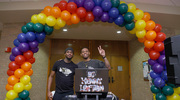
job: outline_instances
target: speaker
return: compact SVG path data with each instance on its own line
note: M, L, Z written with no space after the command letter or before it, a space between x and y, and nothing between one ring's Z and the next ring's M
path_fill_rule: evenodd
M176 86L180 86L180 35L176 36L175 36L167 38L164 42L165 49L166 63L167 71L168 83L175 84Z

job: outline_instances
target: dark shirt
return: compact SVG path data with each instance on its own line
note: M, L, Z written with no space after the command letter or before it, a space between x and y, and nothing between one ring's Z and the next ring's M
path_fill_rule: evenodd
M64 62L64 60L59 60L61 61L56 61L56 62L53 67L52 70L55 71L56 75L55 79L56 87L56 92L59 93L68 92L73 90L74 78L75 72L75 68L79 67L71 61L72 62L68 63Z
M82 61L77 64L78 66L78 68L106 68L105 65L105 63L104 62L99 60L92 59L89 61Z

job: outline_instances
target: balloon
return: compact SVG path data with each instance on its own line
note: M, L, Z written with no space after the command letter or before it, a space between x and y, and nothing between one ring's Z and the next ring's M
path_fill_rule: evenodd
M158 62L156 60L148 59L148 64L150 64L152 66L156 63Z
M48 16L46 19L46 24L49 26L54 26L56 24L56 20L55 17L51 16ZM62 15L62 13L60 14ZM63 16L61 16L61 17L62 17Z
M136 5L132 3L129 3L128 6L128 12L134 12L136 9Z
M174 93L173 95L169 96L167 96L167 100L180 100L180 98L179 94Z
M24 89L24 84L20 83L16 83L14 86L14 91L18 93L23 91Z
M31 68L29 71L25 72L25 75L31 76L33 74L33 70Z
M156 94L161 92L161 90L155 86L153 84L151 87L151 92Z
M87 14L85 18L87 22L92 22L94 20L94 16L92 12L87 12Z
M102 0L101 6L104 12L105 11L109 11L111 9L112 5L110 0L104 0L103 2Z
M84 8L88 11L94 10L93 9L95 5L93 1L94 0L85 0L84 4Z
M154 81L154 85L159 88L161 88L165 86L165 83L163 79L159 77L157 77Z
M13 42L14 46L18 47L20 43L18 40L19 39L15 39Z
M32 49L37 48L39 43L35 40L31 42L29 42L29 47Z
M73 2L75 3L75 0L69 0L68 3Z
M146 33L146 29L145 31L144 29L140 31L136 31L136 35L138 38L142 38L145 37Z
M154 40L156 37L156 32L154 31L148 31L146 34L146 39L149 40Z
M35 62L35 58L34 57L28 60L26 60L32 64Z
M6 86L6 90L9 91L9 90L13 90L13 85L7 84Z
M167 71L163 71L161 74L161 78L165 81L167 81L168 80L167 75Z
M37 15L38 22L42 24L45 24L46 22L46 20L47 16L43 13L41 13Z
M174 93L179 94L180 94L180 87L176 87L174 86L176 85L172 84L170 85L174 85L173 87ZM169 87L169 84L168 85ZM171 86L171 87L172 87L173 86Z
M36 23L38 23L37 14L33 14L35 15L32 15L31 20L31 22L35 24Z
M109 21L109 16L107 12L103 12L103 13L100 19L101 19L102 22L106 22Z
M12 62L13 61L15 60L15 56L11 54L9 58Z
M95 4L95 6L100 6L103 0L93 0Z
M62 20L66 21L70 19L71 17L70 11L69 13L67 10L63 10L65 11L62 11L61 16Z
M72 25L72 24L71 20L67 20L66 23L68 25Z
M30 42L34 41L37 38L35 37L35 33L34 32L28 32L25 34L26 40L28 40ZM42 26L40 26L40 27L43 27L43 25L41 24ZM43 28L40 30L39 31L43 30ZM39 27L39 26L38 26Z
M18 95L14 90L11 90L7 92L6 95L7 98L10 99L14 100Z
M140 43L144 43L146 39L145 38L145 37L141 38L138 38L138 40ZM147 53L145 50L144 51Z
M24 89L28 91L32 88L32 85L30 81L28 84L24 85Z
M15 70L14 75L16 78L19 78L23 76L24 74L24 70L20 69L16 69L18 70Z
M28 31L27 27L26 26L25 24L24 26L22 26L21 30L23 33L27 33Z
M160 52L164 50L164 43L162 42L156 42L154 45L154 50Z
M166 38L166 34L165 34L162 32L158 32L156 36L155 41L160 42L164 41Z
M29 59L33 57L33 52L29 50L28 51L23 53L23 56L27 59Z
M120 15L114 20L116 21L114 21L116 25L122 25L124 21L124 19L122 15Z
M127 12L124 16L124 20L129 23L130 22L132 22L134 18L134 17L133 13L129 12Z
M152 50L154 50L152 48L148 48L144 47L144 51L147 53L148 53Z
M83 7L84 3L85 0L75 0L75 4L76 3L78 7Z
M46 36L44 32L40 32L42 33L37 33L36 36L36 40L39 41L45 39Z
M80 19L77 14L72 14L71 18L71 22L74 24L78 24L80 21Z
M159 32L162 30L162 26L160 24L156 24L154 30L154 31Z
M86 17L87 14L86 9L82 8L84 7L80 7L76 10L78 11L76 12L79 17L82 18Z
M87 20L84 18L80 18L81 23L82 22L85 22Z
M50 6L46 6L43 11L45 12L43 13L47 15L45 16L50 16L51 15L51 11L52 7Z
M67 3L68 5L67 1L63 0L61 0L59 3L59 7L61 11L63 11L67 9Z
M153 71L150 72L150 77L154 79L158 77L159 77L161 76ZM153 93L154 93L154 92L153 91Z
M24 100L30 100L30 97L28 97Z
M39 50L38 46L37 48L34 48L30 50L34 53L37 53ZM43 43L44 41L45 40L40 40L39 43Z
M155 73L160 74L164 69L162 65L158 63L155 63L152 68Z
M166 100L166 96L162 93L157 93L156 96L156 100Z
M138 30L143 30L146 26L146 22L143 20L138 20L135 24L135 28Z
M54 29L58 30L62 27L58 26L58 24L56 23L53 27ZM47 32L46 35L51 35L53 33L51 32L52 33Z
M20 98L16 98L13 100L23 100Z
M141 20L143 18L144 14L145 13L141 10L137 10L133 12L134 16L134 19L137 20Z
M95 6L92 12L94 13L92 14L96 17L101 17L103 13L103 11L101 7L99 6Z
M100 21L100 18L99 17L95 17L94 20L96 22Z
M14 71L20 67L20 66L15 63L15 61L11 61L13 62L10 62L8 67L9 67L10 70Z
M50 15L56 18L60 17L61 13L61 9L60 11L59 7L53 7L51 10L51 14Z
M120 4L126 3L127 2L121 1L120 0Z
M148 30L153 30L155 27L155 22L151 20L146 22L146 25L145 29Z
M20 78L20 82L24 84L25 85L29 83L31 79L30 76L26 75L24 75L24 76Z
M27 42L26 38L26 34L22 33L21 33L19 34L18 34L17 38L20 43L24 43Z
M145 40L144 45L146 48L152 48L154 46L155 42L153 41Z
M136 24L132 21L131 23L127 23L125 24L125 28L129 31L134 29L135 25Z
M54 28L47 25L45 25L44 28L46 33L52 33L54 29ZM58 17L56 24L58 24L58 21L59 23L58 19L61 19L59 18ZM60 25L58 25L58 26L59 26Z
M40 23L36 23L35 25L34 23L34 28L35 32L42 32L44 30L44 26ZM26 32L26 34L27 34L27 33Z
M165 55L165 50L164 50L160 52L161 55Z
M19 49L18 47L14 47L12 50L12 54L15 56L23 54L22 53Z
M124 21L123 20L123 24L119 25L119 27L123 27L127 24L128 24L133 25L131 23L127 23ZM128 25L128 26L129 26L130 25Z
M25 90L23 90L23 91L19 93L19 97L23 99L24 99L28 98L29 94L29 91Z
M117 18L119 16L119 12L117 8L111 8L108 13L111 18Z
M58 18L56 23L57 23L58 26L63 27L65 26L66 22L60 18ZM45 31L50 33L53 32L53 26L52 28L45 25Z
M134 29L128 32L131 34L136 34L136 30L137 31L135 27Z
M13 71L9 69L7 71L7 75L9 76L14 75L14 71Z
M150 51L149 55L152 60L157 60L159 58L160 54L159 52L153 50L151 51Z
M108 22L111 23L115 22L114 21L114 19L110 17Z
M117 8L119 6L120 2L120 0L111 0L112 6L112 7L116 7Z
M67 11L69 11L71 13L75 13L77 9L77 5L73 2L69 2L67 5Z
M32 66L30 62L26 62L22 64L21 67L24 71L29 71L32 67Z
M21 55L19 55L15 57L15 63L19 65L23 64L25 61L25 57Z
M34 23L30 22L26 24L27 30L33 32L34 30L33 25L34 27Z
M20 43L18 47L21 52L25 52L29 50L29 44L27 43Z
M126 14L128 10L128 5L124 3L123 3L119 5L118 9L120 14L123 15L121 14ZM133 16L134 16L134 15L133 14Z
M11 76L9 76L8 80L7 80L9 85L14 85L19 82L19 79L17 78L13 75Z
M143 17L142 20L146 21L146 22L150 20L151 17L149 13L145 12Z

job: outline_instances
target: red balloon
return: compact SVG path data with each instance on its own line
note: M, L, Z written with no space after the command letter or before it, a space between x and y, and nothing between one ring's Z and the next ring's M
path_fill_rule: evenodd
M59 2L59 7L61 10L62 11L67 9L67 3L68 5L67 1L63 0Z
M52 6L55 7L59 7L59 3L56 3Z
M87 13L85 8L81 7L79 7L76 12L79 17L79 18L83 18L86 17Z
M86 19L87 22L91 22L94 21L94 16L92 12L87 12Z
M166 38L166 34L162 32L158 32L156 37L155 40L155 41L160 42L164 41Z
M153 50L149 52L149 57L153 60L157 60L159 58L160 54L160 53L154 50Z
M25 57L21 55L19 55L15 57L15 61L17 65L18 63L20 65L24 63L25 61Z
M156 33L161 31L162 30L162 26L160 24L156 24L156 25L154 29L154 30Z
M7 75L9 76L14 75L14 71L13 71L9 69L7 71Z
M81 18L80 20L81 22L85 22L87 20L85 18Z
M154 50L160 52L164 50L164 43L162 42L156 42L154 45Z
M27 59L29 59L33 57L33 52L31 50L27 50L29 51L23 53L23 56Z
M71 2L67 4L67 10L71 13L75 13L77 9L77 5L73 2Z
M21 66L17 65L15 61L13 61L9 63L9 69L13 71L14 71L20 67Z
M35 62L35 58L33 56L33 58L26 60L32 64Z
M148 53L154 49L152 48L148 48L144 47L144 51L147 53Z

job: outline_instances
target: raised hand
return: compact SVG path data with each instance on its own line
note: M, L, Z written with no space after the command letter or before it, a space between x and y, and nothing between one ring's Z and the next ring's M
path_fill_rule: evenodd
M101 48L101 46L98 47L99 54L103 57L105 57L105 50Z

